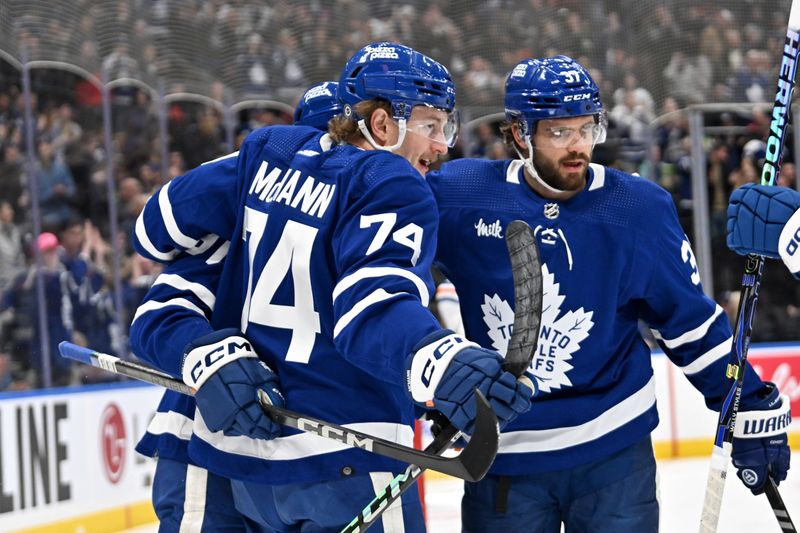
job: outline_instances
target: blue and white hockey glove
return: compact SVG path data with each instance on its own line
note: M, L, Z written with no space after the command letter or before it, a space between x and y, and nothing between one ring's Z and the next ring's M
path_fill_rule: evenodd
M186 347L182 373L183 382L196 390L195 397L197 406L207 427L213 431L221 431L228 436L244 435L253 438L272 439L280 435L280 425L272 421L262 410L257 399L257 389L265 390L273 405L284 407L284 399L278 388L278 379L275 373L257 356L248 340L236 329L231 328L217 331L195 340Z
M747 184L735 190L731 196L727 213L727 244L730 249L742 255L753 253L773 258L781 258L789 269L796 277L800 276L800 199L800 193L789 188Z
M471 433L476 415L474 389L480 390L488 400L502 427L530 408L531 398L536 392L521 382L512 374L502 369L503 360L498 353L480 347L476 343L470 342L448 330L440 330L425 337L416 344L406 361L408 391L416 403L429 409L436 409L446 416L455 427L467 434Z
M790 463L790 451L786 432L791 422L790 401L787 395L781 396L779 390L771 383L767 383L766 397L737 414L732 451L732 461L737 470L737 475L754 494L763 493L768 474L778 483L786 478Z

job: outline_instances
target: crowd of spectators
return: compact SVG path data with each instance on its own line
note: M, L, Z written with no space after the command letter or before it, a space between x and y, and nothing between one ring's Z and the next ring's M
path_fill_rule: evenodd
M159 267L133 254L129 236L147 197L167 180L231 150L254 128L291 120L283 107L263 103L272 99L292 106L303 89L316 81L335 78L346 57L365 42L389 38L410 44L450 65L459 90L459 105L471 119L501 111L503 84L508 71L520 58L568 53L588 66L601 89L610 120L609 141L596 149L596 161L641 174L671 192L688 235L692 235L691 157L686 106L709 102L745 102L764 105L753 110L707 113L707 170L716 299L728 310L735 313L741 264L724 246L724 213L730 191L744 183L757 181L769 130L771 98L785 32L786 16L765 0L743 1L734 12L715 0L696 5L680 0L653 3L629 0L591 2L542 0L477 2L468 9L454 0L415 1L253 2L242 0L168 0L104 2L71 0L76 19L53 25L47 13L32 9L12 19L14 44L0 36L0 51L17 52L23 44L30 58L66 61L107 80L134 79L173 95L183 91L201 94L212 100L169 98L162 109L151 92L136 83L118 83L111 91L111 163L105 142L101 96L97 86L80 75L60 69L31 69L34 165L28 165L21 72L0 57L0 390L42 386L43 352L50 351L52 385L109 380L109 375L61 364L55 353L58 341L67 338L102 351L127 354L125 331L136 305L159 272ZM800 323L800 293L784 269L775 267L764 276L755 341L795 339ZM496 159L512 156L498 134L498 121L476 121L451 154ZM120 256L123 312L115 317L111 253ZM119 233L114 243L109 229L108 170L112 169ZM781 184L795 186L794 156L789 149L781 174ZM40 310L36 290L35 251L39 252L46 307ZM252 97L261 102L226 116L222 110ZM33 191L38 198L41 231L35 235L32 223ZM40 343L39 314L46 316L50 343ZM165 113L167 138L163 138L158 113Z

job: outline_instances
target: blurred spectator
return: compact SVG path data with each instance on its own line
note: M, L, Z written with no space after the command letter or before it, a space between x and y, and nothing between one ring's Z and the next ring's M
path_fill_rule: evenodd
M69 360L58 356L58 343L64 340L72 341L73 321L73 312L69 289L69 274L59 259L58 251L59 245L58 238L52 233L46 232L39 235L34 244L38 246L42 261L41 272L45 296L44 306L49 340L48 344L52 386L65 386L73 383L72 364ZM0 311L13 310L13 318L11 326L7 329L10 338L5 339L10 348L33 375L33 380L40 388L44 382L43 371L42 331L38 316L39 304L36 293L36 279L39 268L33 264L29 271L18 276L4 294L0 307Z
M500 139L498 133L495 129L495 125L487 121L485 121L478 124L473 134L473 141L468 150L468 156L478 158L487 156L493 143Z
M32 384L22 376L16 369L16 364L12 357L6 350L0 351L0 392L8 392L32 389Z
M795 188L796 184L796 165L792 162L782 162L778 179L776 185L784 187Z
M188 127L180 149L183 159L184 168L193 168L204 162L212 160L223 154L223 139L220 121L217 113L209 109L204 109L198 113L197 121Z
M770 71L770 61L768 55L763 50L751 49L746 52L744 65L734 74L732 82L734 100L738 102L751 102L755 103L768 101L772 98L774 90L774 76Z
M711 65L707 57L699 54L689 58L683 50L678 50L673 52L669 63L663 71L664 80L669 94L688 103L701 103L706 101L711 85Z
M55 229L65 224L72 214L71 204L75 194L75 185L69 169L61 162L56 159L52 144L42 139L38 145L38 159L35 169L39 190L40 202L42 214L42 226L51 229Z
M709 195L711 231L711 237L719 237L724 235L727 217L728 198L732 189L727 178L732 170L730 162L730 149L724 142L716 141L712 146L707 157L707 175Z
M6 289L14 278L25 268L25 261L22 238L22 232L18 226L14 223L14 209L8 200L0 200L0 293Z
M28 194L25 187L27 179L24 170L24 163L19 148L14 144L9 144L4 147L3 158L0 162L0 199L9 202L12 206L16 206L15 217L14 221L17 223L22 223L27 219L28 198Z
M245 51L237 57L235 62L238 71L244 73L245 79L245 94L258 95L270 94L272 88L267 59L269 56L268 50L264 44L261 36L257 33L253 33L247 37Z
M469 67L464 80L464 90L469 92L478 104L487 105L499 98L505 79L500 77L491 67L491 64L484 58L480 56L475 56L470 60Z
M641 93L637 93L635 89L623 89L622 101L613 108L609 114L609 118L615 122L622 140L619 149L619 160L621 168L627 172L636 173L641 172L641 167L648 153L648 148L652 141L651 124L655 118L652 112L648 107L647 99L641 97Z

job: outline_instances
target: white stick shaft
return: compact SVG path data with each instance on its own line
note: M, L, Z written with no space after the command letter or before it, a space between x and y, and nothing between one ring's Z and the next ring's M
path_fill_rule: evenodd
M717 530L723 494L726 480L727 468L729 463L731 452L731 447L730 443L724 443L722 448L714 446L712 454L703 507L699 532L702 533L715 533Z

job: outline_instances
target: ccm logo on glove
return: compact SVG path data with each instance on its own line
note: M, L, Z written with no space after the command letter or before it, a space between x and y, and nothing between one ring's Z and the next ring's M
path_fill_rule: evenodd
M215 372L222 366L236 359L243 357L258 358L248 340L242 337L228 337L220 342L192 350L187 355L183 365L183 379L186 384L197 389Z
M476 343L468 341L456 334L450 334L420 348L411 356L411 364L407 372L407 386L414 401L421 403L433 401L435 391L444 373L454 356L462 350L468 347L479 347Z

